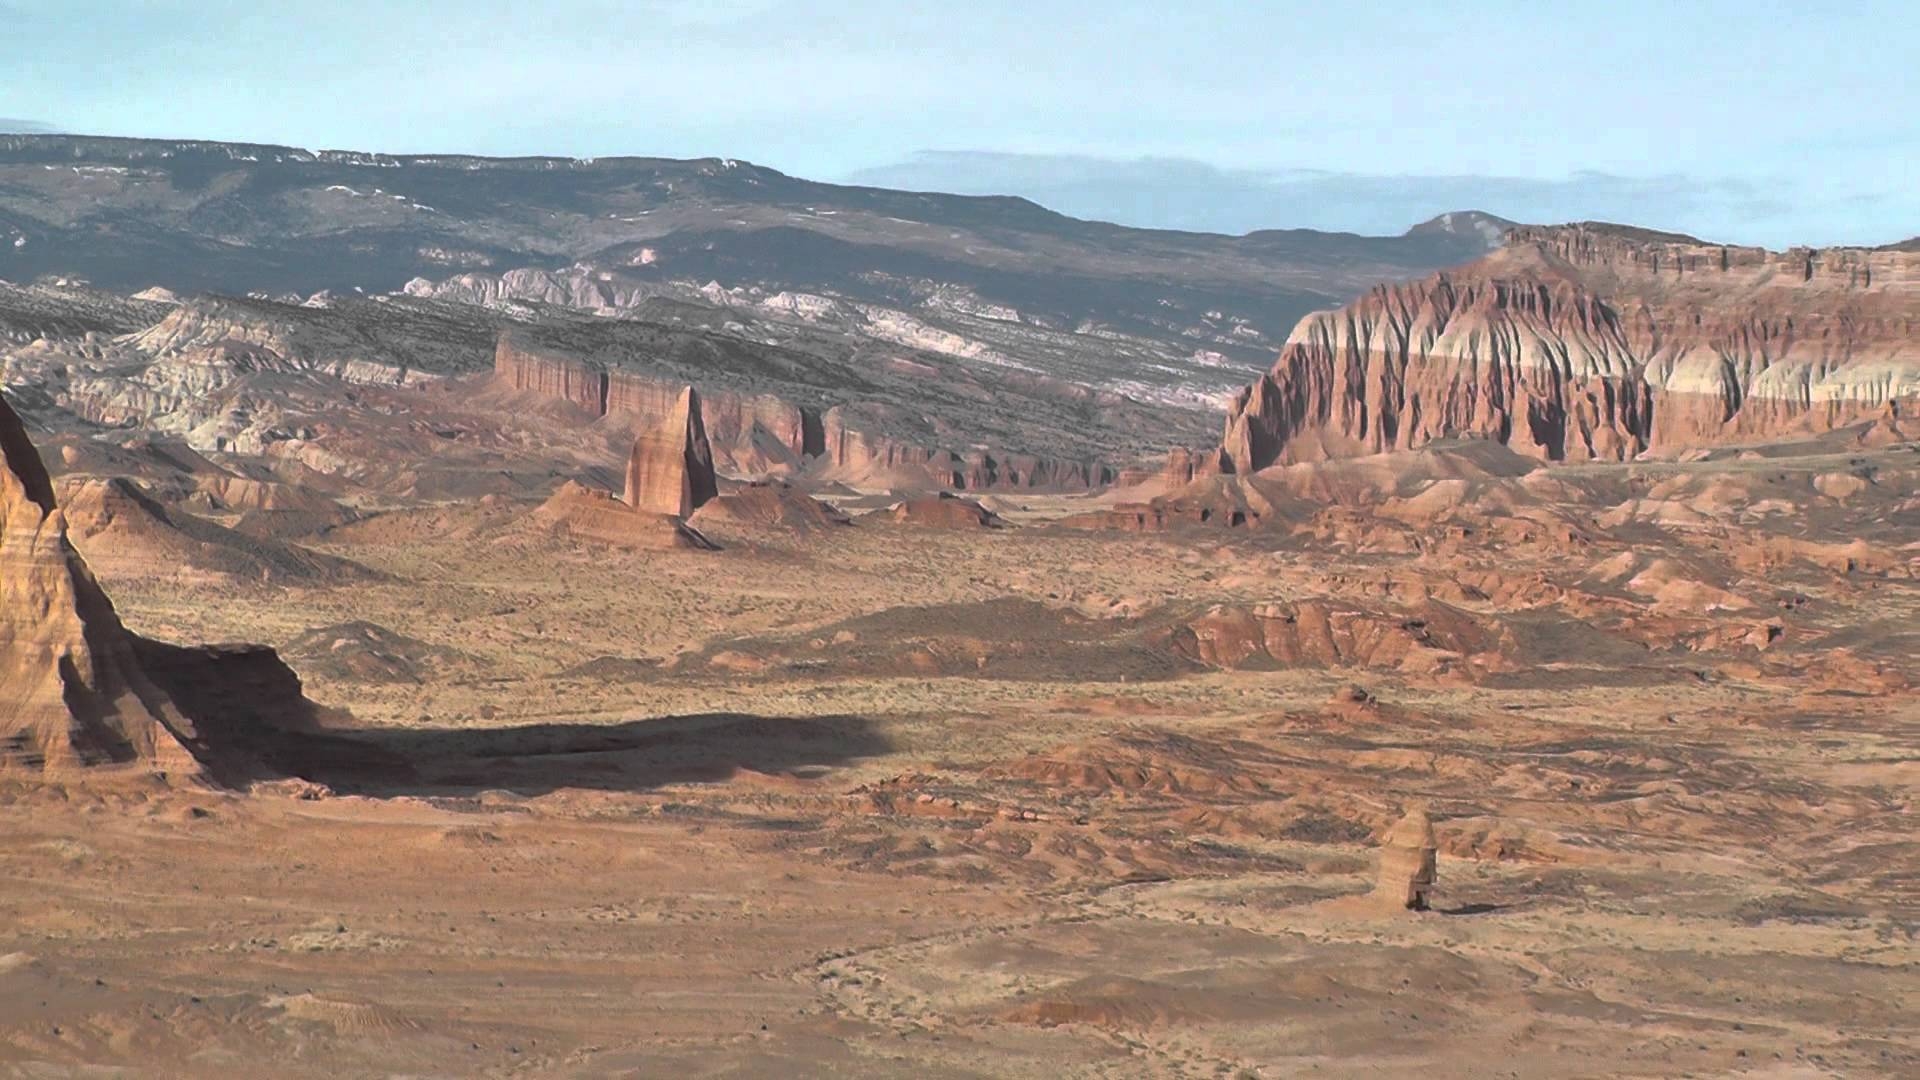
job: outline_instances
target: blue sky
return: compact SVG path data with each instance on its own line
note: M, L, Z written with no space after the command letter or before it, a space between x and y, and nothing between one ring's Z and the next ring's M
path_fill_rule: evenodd
M87 133L228 139L391 151L743 157L800 175L976 192L1009 190L1084 215L1229 231L1293 225L1391 232L1445 209L1479 208L1523 219L1602 217L1754 244L1883 243L1920 233L1920 22L1912 3L1644 2L1565 4L1487 0L1474 4L974 1L970 4L808 0L627 0L623 3L321 0L296 6L207 0L0 0L0 118Z

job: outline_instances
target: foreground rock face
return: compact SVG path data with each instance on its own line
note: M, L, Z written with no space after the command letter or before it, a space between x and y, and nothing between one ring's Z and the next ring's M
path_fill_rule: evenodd
M179 775L234 774L243 769L243 751L223 738L267 717L291 720L307 712L298 680L268 649L246 646L187 648L144 640L123 627L114 607L68 539L65 516L57 506L50 479L18 416L0 399L0 769L26 769L55 775L95 765L129 765Z
M683 390L664 422L635 440L626 469L623 501L635 509L685 518L718 494L712 452L703 423L700 397L691 386Z
M1768 251L1703 244L1688 238L1599 226L1513 229L1507 248L1467 266L1406 285L1382 285L1346 308L1309 316L1295 329L1273 370L1239 394L1230 408L1222 445L1228 467L1242 474L1275 465L1409 449L1451 435L1493 439L1545 461L1627 460L1641 453L1833 429L1920 405L1920 253L1853 249Z

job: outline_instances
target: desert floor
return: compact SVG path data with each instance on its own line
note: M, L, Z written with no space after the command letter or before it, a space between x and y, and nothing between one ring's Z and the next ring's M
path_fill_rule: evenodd
M875 522L801 532L715 524L720 552L624 550L526 528L522 506L420 508L373 518L310 542L379 572L372 581L285 587L128 574L107 581L132 628L163 639L264 641L282 648L316 700L404 771L333 771L243 794L155 780L0 787L0 1072L18 1075L1298 1076L1920 1075L1919 703L1910 682L1920 603L1912 572L1912 492L1803 498L1798 516L1758 512L1762 468L1811 484L1846 464L1822 459L1658 474L1636 487L1596 466L1584 474L1615 516L1581 510L1581 543L1500 525L1541 515L1415 506L1406 551L1332 513L1261 531L1198 529L1142 534L1065 527L1084 499L1009 500L1006 530L944 530ZM1303 601L1383 614L1383 644L1281 663L1198 664L1168 643L1215 608ZM1411 804L1433 813L1441 843L1436 910L1397 911L1370 898L1379 835ZM1471 664L1392 644L1440 601L1479 620L1488 640ZM1790 536L1893 553L1837 567L1815 547L1759 569L1730 553L1742 535ZM397 635L383 648L348 638L290 649L309 630L359 621ZM1479 540L1450 532L1467 511L1489 516ZM1785 627L1779 645L1748 643L1769 619Z

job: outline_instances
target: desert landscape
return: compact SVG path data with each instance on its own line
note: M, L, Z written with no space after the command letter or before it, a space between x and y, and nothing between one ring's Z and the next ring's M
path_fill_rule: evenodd
M357 168L451 211L508 181L478 166L299 158L270 148L24 136L0 138L0 205L22 225L0 309L0 1070L10 1075L459 1076L1909 1076L1920 1072L1920 249L1907 245L1773 252L1612 225L1518 226L1481 216L1387 240L1326 234L1228 239L1093 226L987 201L810 185L727 163L584 164L540 190L569 205L564 269L479 212L429 238L375 214L304 270L255 239L240 257L168 254L215 214L281 236ZM114 200L169 208L141 245L114 243ZM53 275L63 237L100 271Z

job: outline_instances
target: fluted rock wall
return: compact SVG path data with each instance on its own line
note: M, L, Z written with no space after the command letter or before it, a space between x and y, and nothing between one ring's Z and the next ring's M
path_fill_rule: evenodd
M543 396L572 402L599 417L607 413L609 374L579 360L556 356L517 346L509 334L502 334L497 341L495 360L495 375L502 385L517 391L527 391Z
M1547 461L1625 460L1638 454L1844 426L1920 402L1920 253L1848 249L1780 253L1705 245L1683 238L1601 227L1514 229L1507 248L1468 266L1409 284L1379 286L1346 308L1309 316L1296 327L1273 370L1237 395L1229 410L1222 448L1233 470L1243 473L1276 464L1408 449L1444 437L1487 437Z

